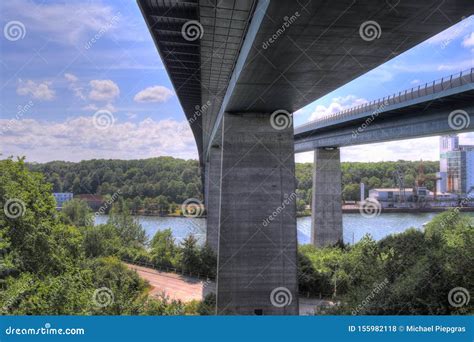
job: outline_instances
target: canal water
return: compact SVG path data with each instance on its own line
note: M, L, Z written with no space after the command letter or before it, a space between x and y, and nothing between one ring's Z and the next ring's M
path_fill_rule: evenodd
M343 214L343 239L345 243L353 244L357 242L367 234L370 234L375 240L379 240L388 235L402 232L411 227L418 229L422 229L424 223L429 222L437 213L421 213L417 214L409 213L384 213L374 217L364 217L358 213L352 213L350 214ZM205 218L163 217L138 216L138 219L150 239L158 231L170 228L177 242L182 241L187 235L192 234L196 236L200 242L203 242L205 237ZM306 244L310 242L311 217L301 217L297 219L298 239L298 244ZM107 223L108 215L102 215L96 217L95 224Z

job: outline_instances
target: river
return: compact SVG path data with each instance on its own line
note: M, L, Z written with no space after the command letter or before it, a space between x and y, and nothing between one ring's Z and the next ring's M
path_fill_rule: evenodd
M409 213L384 213L375 217L367 218L357 213L343 214L343 239L345 243L352 244L359 241L364 235L369 234L377 241L388 235L402 232L411 227L422 229L424 223L429 222L437 213L421 213L417 214ZM188 234L194 234L200 242L203 242L205 237L205 219L200 218L139 216L137 217L150 239L157 231L171 228L173 235L178 242L185 238ZM311 217L301 217L297 219L298 239L298 244L306 244L310 242ZM107 214L96 217L95 224L106 223L108 218ZM469 215L473 216L473 212Z

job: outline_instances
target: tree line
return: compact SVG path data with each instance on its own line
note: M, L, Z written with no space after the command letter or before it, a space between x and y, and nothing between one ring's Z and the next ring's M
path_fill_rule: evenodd
M175 213L186 199L191 198L202 199L202 188L199 164L197 160L185 160L168 157L160 157L140 160L92 160L75 163L71 162L57 161L41 164L36 163L28 164L30 170L44 173L47 182L52 183L52 192L72 192L76 194L94 194L106 196L111 196L119 191L121 196L126 202L132 213L155 214L166 214ZM396 172L403 174L405 187L413 187L419 175L420 162L405 161L368 163L356 162L345 162L341 163L342 173L342 196L345 201L354 201L360 199L360 182L365 183L367 198L369 189L381 187L398 187ZM297 196L297 207L299 212L304 211L306 206L311 204L312 188L312 163L296 163ZM435 174L439 168L439 162L424 161L422 168L426 178ZM431 190L434 190L434 181L427 178L425 185Z

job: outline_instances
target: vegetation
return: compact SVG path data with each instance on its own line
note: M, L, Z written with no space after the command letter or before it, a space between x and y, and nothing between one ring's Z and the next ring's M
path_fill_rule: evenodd
M195 314L205 311L206 303L185 304L170 299L164 295L157 299L147 297L148 284L139 278L135 272L129 270L119 259L125 257L135 260L142 258L152 260L159 252L160 235L153 240L151 252L146 248L146 236L144 230L131 215L125 203L118 200L111 211L109 223L91 227L91 211L83 202L74 200L68 203L63 212L57 213L50 183L46 183L42 174L29 171L23 160L0 160L0 196L4 210L0 210L0 310L2 314L43 315L80 315L136 315L140 314L157 315ZM202 262L209 259L207 248L198 247L194 239L188 238L182 246L174 245L171 264L190 271L203 272ZM168 258L166 252L163 260L156 259L157 264Z
M474 314L472 306L466 305L458 308L449 304L448 297L450 290L456 287L474 288L474 255L472 247L474 240L474 222L468 216L464 216L453 210L439 215L428 224L424 232L413 228L400 234L389 236L377 243L368 236L353 246L342 246L317 249L308 245L299 248L299 281L300 291L315 296L333 297L341 303L328 313L343 314L399 315L430 314L442 315L451 314Z
M51 193L52 187L40 173L30 171L23 160L0 160L0 196L3 208L0 212L0 308L1 314L25 314L142 315L213 314L216 296L209 295L201 302L182 303L171 299L164 294L159 298L148 298L148 285L124 265L123 261L151 263L154 267L173 269L198 275L215 276L216 258L208 246L198 246L196 239L191 236L177 244L170 230L160 231L149 242L142 227L131 214L128 201L117 198L113 204L107 224L92 226L91 211L82 201L75 200L68 202L63 211L58 213ZM368 236L352 246L341 245L319 249L308 245L299 247L298 266L300 293L334 299L338 304L324 312L342 314L473 314L472 306L455 307L448 302L448 294L454 287L474 288L474 255L472 247L474 240L474 222L454 209L439 215L429 223L424 231L412 229L376 242ZM297 170L300 190L308 184L308 164L301 164ZM357 180L359 163L349 173ZM384 182L383 186L390 186L388 175ZM377 177L378 168L374 168L373 177Z
M183 160L170 157L160 157L143 160L96 160L84 161L77 163L56 161L43 164L29 164L30 169L45 174L46 180L53 185L53 192L72 192L76 194L93 194L102 195L108 198L119 191L121 196L132 213L165 215L174 213L187 198L202 198L199 165L195 160ZM404 174L406 187L412 187L415 183L420 166L419 162L400 161L396 162L361 163L357 162L342 162L342 188L343 199L347 201L360 200L360 182L366 183L366 190L377 187L397 187L394 171L400 170ZM296 165L297 191L298 196L297 203L298 212L303 213L306 206L311 204L312 184L312 163L301 163ZM424 173L428 176L433 176L439 168L439 162L423 162ZM427 180L426 184L429 189L434 189L434 184L432 180Z

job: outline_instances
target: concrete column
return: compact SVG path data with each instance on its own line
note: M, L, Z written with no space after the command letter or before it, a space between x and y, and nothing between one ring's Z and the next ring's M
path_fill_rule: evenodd
M317 247L321 247L334 244L342 240L343 235L342 222L341 175L340 152L338 148L328 149L330 148L320 148L315 151L314 158L312 204L312 218L311 243Z
M221 204L217 284L217 314L266 315L298 315L297 278L296 196L295 191L293 126L279 130L272 127L269 114L226 114L223 119L222 156Z
M222 151L220 141L218 141L211 146L209 155L209 159L206 165L207 169L206 176L207 174L206 187L206 206L207 218L206 241L209 246L217 253L218 247L219 221L220 199L220 187L221 165L221 157Z

